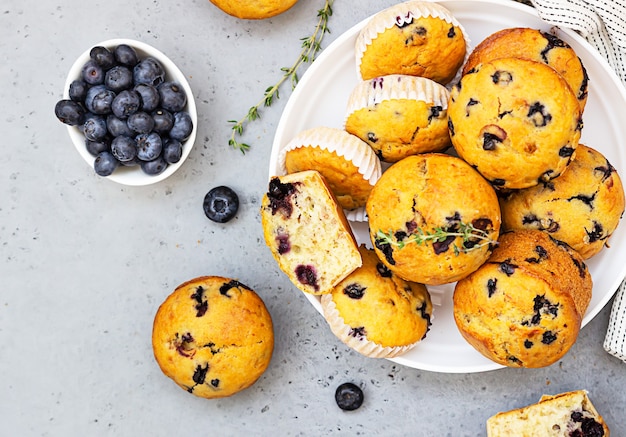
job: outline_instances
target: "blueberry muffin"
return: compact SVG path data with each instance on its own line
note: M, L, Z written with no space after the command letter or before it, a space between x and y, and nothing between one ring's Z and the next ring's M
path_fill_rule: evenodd
M341 207L348 211L355 210L364 206L373 186L382 173L380 161L371 148L364 141L342 129L327 127L315 127L299 133L286 144L279 155L279 164L286 173L293 173L307 170L316 170L323 176Z
M579 102L567 83L553 68L539 62L516 58L502 58L480 64L463 76L459 84L452 89L448 110L450 133L453 145L458 155L474 167L498 189L521 189L554 179L562 173L573 158L582 131L582 118Z
M450 83L457 75L466 58L469 40L465 31L461 25L446 8L438 4L425 1L407 1L390 7L374 15L365 25L357 36L355 51L358 75L364 80L391 74L402 74L426 77L444 85Z
M489 256L492 246L498 238L501 221L499 204L495 191L477 172L461 159L449 155L432 153L410 156L394 164L385 171L373 189L366 206L369 222L370 237L376 252L387 268L405 280L431 285L454 282L466 276L478 268Z
M556 70L563 77L577 97L582 110L585 106L588 94L588 77L582 62L572 47L554 34L536 29L519 27L503 29L492 34L478 44L471 52L468 59L463 68L464 75L480 64L495 59L506 57L522 58L544 63Z
M365 356L379 358L390 358L404 353L416 346L426 335L431 325L432 305L428 291L424 285L405 281L386 268L373 250L362 245L358 248L364 263L335 287L332 292L321 297L323 313L333 333L344 343Z
M261 298L250 288L235 280L217 276L206 276L193 279L178 286L161 305L155 315L152 334L152 345L155 358L163 373L188 392L203 398L220 398L230 396L254 384L268 367L273 353L274 339L272 320Z
M488 437L533 437L540 436L569 437L573 436L586 437L610 437L610 431L606 423L589 399L587 391L583 389L554 395L544 395L537 403L513 410L499 413L489 418L486 423Z
M473 273L456 284L453 297L453 311L456 324L463 337L477 350L489 359L504 366L533 368L544 367L552 364L564 356L577 339L582 320L591 298L592 282L589 272L581 256L563 243L553 239L546 233L534 230L520 230L501 234L498 246L486 263Z
M427 78L404 75L387 75L358 83L349 96L344 127L346 131L358 137L369 145L383 162L396 162L405 157L420 153L445 151L451 145L447 122L447 104L449 93L445 87Z
M270 18L286 11L296 4L297 0L265 0L261 1L255 0L210 0L210 2L226 13L232 16L243 19L250 19L254 20Z
M512 191L500 198L504 230L537 229L547 232L553 237L566 243L587 259L600 252L617 226L624 211L624 192L620 177L615 169L601 153L580 143L574 159L564 174L557 178L530 188Z
M317 295L331 292L336 285L358 267L362 262L354 235L342 209L338 204L322 175L313 169L281 176L272 177L269 183L268 192L262 197L261 218L265 241L280 268L289 278L296 287L305 292Z

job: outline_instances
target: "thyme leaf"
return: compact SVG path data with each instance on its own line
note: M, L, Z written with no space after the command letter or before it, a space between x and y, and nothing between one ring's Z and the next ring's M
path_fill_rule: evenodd
M280 88L286 81L290 81L292 91L299 82L298 70L304 64L313 62L316 56L322 49L321 44L325 34L330 32L328 25L329 20L332 13L332 7L334 0L325 0L323 8L318 10L317 16L318 20L317 24L312 35L301 39L301 53L291 67L282 67L280 70L283 74L281 78L273 85L265 89L263 97L259 102L250 108L245 116L238 120L229 120L228 123L232 124L230 138L228 142L231 147L242 152L243 155L250 149L250 145L238 140L243 134L247 124L260 118L259 110L263 107L270 107L274 101L280 98L279 93Z
M451 245L457 257L460 253L466 253L491 245L498 245L497 241L491 239L487 231L477 228L471 224L461 222L454 229L440 227L436 227L431 231L425 231L419 227L405 238L397 239L391 229L387 234L379 229L376 234L376 241L377 245L390 245L402 249L408 244L425 245L429 243L442 243L446 241L451 237L455 238L460 237L463 243L460 247L456 244Z

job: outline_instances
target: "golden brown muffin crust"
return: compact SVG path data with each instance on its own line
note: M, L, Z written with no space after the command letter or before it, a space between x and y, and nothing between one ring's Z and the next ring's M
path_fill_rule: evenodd
M474 348L490 359L502 365L513 367L543 367L552 364L566 354L576 340L584 314L591 298L592 282L590 275L580 255L540 231L525 230L501 234L497 247L490 258L476 271L456 284L453 298L454 318L460 333Z
M210 0L210 2L226 13L235 17L243 19L264 19L272 17L282 13L291 8L299 0Z
M449 155L433 153L410 156L392 165L381 177L370 194L366 208L369 217L370 237L378 255L388 268L406 280L431 285L453 282L467 275L479 267L489 256L490 246L498 237L501 219L498 201L494 190L482 177L465 162L460 159ZM428 233L435 233L439 231L453 232L453 236L440 240L430 239L424 244L417 244L415 238ZM472 225L478 233L484 233L484 240L473 235L467 240L456 232Z
M538 62L515 58L500 58L480 65L462 78L460 84L452 89L448 110L450 134L453 145L459 156L475 168L496 187L502 189L521 189L554 179L563 173L573 158L582 131L582 117L579 103L564 79L553 68Z
M206 276L193 279L178 286L159 307L153 323L152 344L155 358L162 371L182 388L197 396L207 398L218 398L230 396L252 385L264 372L269 365L273 351L274 339L272 320L263 301L253 290L235 280L217 276Z
M582 62L573 49L556 35L536 29L519 27L503 29L492 34L479 43L471 52L461 72L465 75L479 64L503 57L512 57L526 59L544 63L555 69L566 81L576 96L582 109L584 109L588 95L588 77Z

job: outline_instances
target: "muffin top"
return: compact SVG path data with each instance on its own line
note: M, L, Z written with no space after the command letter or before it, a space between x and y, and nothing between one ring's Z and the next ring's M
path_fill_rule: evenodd
M558 178L523 190L515 190L501 197L500 201L504 228L508 230L517 229L537 229L546 232L556 239L566 243L579 253L584 259L588 259L601 251L618 225L624 210L624 192L621 180L616 170L601 153L580 143L573 160L565 173Z
M155 316L152 335L152 344L155 358L162 371L182 388L199 397L216 398L230 396L252 385L268 367L273 352L274 340L272 319L260 297L250 288L233 279L216 276L197 277L178 286L160 306Z
M464 76L459 84L452 89L448 110L450 135L453 145L459 156L475 168L497 188L512 189L526 188L558 177L567 167L574 155L582 129L582 117L579 102L564 79L552 68L542 63L518 58L502 58L481 64Z
M498 246L486 263L473 273L456 284L453 299L455 321L463 337L482 354L500 364L511 367L543 367L552 364L565 355L575 342L591 296L592 282L588 271L581 257L571 249L540 231L523 230L501 234Z
M443 154L432 153L410 156L392 165L381 177L370 194L366 208L369 219L370 237L378 255L388 268L406 280L432 285L453 282L471 273L487 259L492 245L498 237L501 221L499 204L495 191L476 171L460 158Z
M572 47L554 34L536 29L519 27L503 29L492 34L478 44L472 51L463 67L462 73L466 74L480 64L495 59L506 57L522 58L544 63L556 70L566 81L576 96L582 109L585 107L588 95L588 77L582 62Z
M421 1L407 1L390 7L374 15L366 24L357 37L355 48L358 75L364 80L391 74L405 74L426 77L444 85L453 80L465 60L469 41L463 28L446 8L436 3Z
M443 151L451 145L447 123L447 105L449 93L445 87L427 78L405 75L387 75L358 83L349 96L346 113L345 130L359 137L375 151L382 162L396 162L403 158L412 154Z
M340 339L360 352L369 356L372 350L376 352L376 357L390 357L407 350L425 337L431 323L432 306L428 292L424 285L406 281L400 278L384 266L373 250L362 245L358 248L363 260L363 265L338 284L330 294L322 296L322 305L325 316L334 332ZM369 341L379 347L368 345Z

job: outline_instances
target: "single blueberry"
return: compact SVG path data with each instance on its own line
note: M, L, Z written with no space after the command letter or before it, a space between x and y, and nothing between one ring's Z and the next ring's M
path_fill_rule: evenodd
M104 117L96 115L87 117L83 125L83 133L86 139L93 141L98 141L104 139L107 135L108 132L107 127L106 120Z
M165 72L159 61L152 57L147 57L134 66L133 71L134 84L144 83L156 86L160 85L165 80Z
M174 124L171 129L169 133L170 137L182 141L188 138L191 133L193 129L193 123L190 116L187 112L176 112L174 115Z
M154 127L154 119L148 114L142 111L139 111L134 113L129 116L127 121L129 128L138 134L146 134L152 132Z
M165 140L163 147L163 156L166 162L170 164L176 163L181 160L183 147L181 142L177 140L169 138L169 139Z
M203 209L206 216L211 220L218 223L225 223L232 219L237 213L239 205L239 199L235 191L228 187L224 186L219 186L210 190L205 196L203 202Z
M96 85L103 84L104 80L105 73L102 67L95 62L92 58L83 65L81 72L81 77L83 81L90 85Z
M112 52L106 48L102 46L94 46L90 51L90 58L93 60L106 71L111 68L115 65L115 60L114 56Z
M364 394L360 387L352 383L344 383L338 386L335 393L335 399L338 406L345 411L350 411L358 409L362 404L364 400Z
M134 90L138 92L141 98L142 110L146 112L151 112L158 108L160 101L160 97L157 88L149 84L144 84L143 83L135 85Z
M108 176L112 174L115 170L118 167L119 163L115 157L108 151L104 151L98 154L94 162L94 169L97 174L101 176Z
M164 82L158 86L158 89L161 101L161 107L173 113L181 111L185 108L187 101L187 96L185 91L181 85L175 82Z
M121 162L125 162L132 161L137 155L137 149L135 139L124 135L122 135L114 138L111 143L111 152L117 160Z
M129 128L127 122L117 117L113 114L107 115L107 128L110 134L115 137L122 135L131 136L131 137L137 134Z
M133 80L132 71L128 67L121 65L117 65L108 70L105 74L105 78L104 83L107 88L116 92L116 93L123 90L130 88L133 84Z
M168 134L174 125L174 117L169 111L162 109L158 109L151 114L154 120L154 126L153 130L161 135Z
M85 103L87 110L95 114L103 115L111 112L111 106L116 95L113 91L109 90L103 85L97 85L90 88L87 92Z
M162 156L160 156L154 160L150 161L140 161L141 168L146 174L151 175L157 175L161 173L166 169L168 165L165 161Z
M72 81L69 87L68 93L71 100L81 103L84 102L89 86L86 82L80 79Z
M133 114L134 114L140 109L141 103L141 99L139 94L133 90L126 89L117 94L111 104L111 110L115 116L121 119L126 119Z
M115 59L119 64L124 65L129 67L133 67L139 62L139 58L134 48L126 44L119 44L114 50L114 55Z
M85 111L83 107L78 103L74 101L65 99L58 101L55 105L55 115L62 123L73 126L81 125L84 121L85 117Z
M86 149L89 153L95 157L100 153L109 150L110 146L110 139L107 137L103 139L98 141L92 141L85 138L85 143Z
M136 136L135 138L137 150L137 157L143 161L151 161L160 156L163 148L162 138L156 132L152 132L148 133L144 133Z

